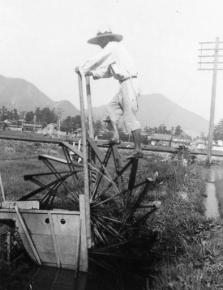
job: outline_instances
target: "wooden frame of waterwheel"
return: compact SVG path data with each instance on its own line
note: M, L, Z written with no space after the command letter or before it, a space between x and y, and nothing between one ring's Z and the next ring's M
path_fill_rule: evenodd
M81 117L81 127L82 131L81 146L81 150L75 147L66 142L58 142L65 158L60 158L48 155L40 155L39 158L47 167L47 172L25 175L24 179L32 182L39 187L20 198L19 200L26 200L38 197L42 208L53 209L55 198L62 189L68 193L72 192L72 201L78 201L80 197L82 201L80 205L84 211L84 221L86 232L88 249L95 245L103 245L111 243L121 243L125 241L125 235L126 227L131 220L133 216L149 189L154 186L154 180L147 178L143 180L137 181L137 171L139 163L139 159L133 158L128 160L122 166L121 157L118 151L118 146L110 143L104 144L103 150L99 149L94 138L90 84L90 78L84 76L82 72L78 72L78 77ZM137 221L135 221L135 226L148 216L152 212L157 208L149 205L150 209ZM134 202L128 203L129 197L133 195L137 189L140 193L134 197ZM88 125L86 122L85 107L87 108ZM128 206L128 211L123 214L123 208ZM72 154L77 157L78 161L73 159ZM87 99L87 106L85 104Z

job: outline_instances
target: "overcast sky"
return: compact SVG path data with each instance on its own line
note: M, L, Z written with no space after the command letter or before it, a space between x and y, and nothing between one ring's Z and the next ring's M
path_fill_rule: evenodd
M0 75L23 78L31 82L51 98L55 100L67 99L77 106L79 105L77 83L74 71L75 66L79 65L88 57L95 54L100 48L86 43L87 40L95 35L99 26L105 23L110 25L113 31L124 35L123 42L135 59L140 76L142 90L144 94L160 93L182 106L209 119L209 112L211 93L212 72L198 71L199 41L214 41L218 35L223 41L223 0L217 0L63 0L0 0ZM104 105L112 96L116 87L110 79L109 83L102 81L93 82L93 105ZM223 117L223 71L218 73L218 81L216 105L216 121Z

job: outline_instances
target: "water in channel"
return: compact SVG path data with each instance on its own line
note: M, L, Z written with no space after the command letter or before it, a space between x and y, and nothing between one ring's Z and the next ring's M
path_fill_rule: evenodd
M219 218L220 214L219 213L218 201L216 191L216 182L223 180L223 168L219 167L212 167L210 168L205 168L202 173L203 178L206 182L206 193L207 197L205 200L206 216L209 218Z

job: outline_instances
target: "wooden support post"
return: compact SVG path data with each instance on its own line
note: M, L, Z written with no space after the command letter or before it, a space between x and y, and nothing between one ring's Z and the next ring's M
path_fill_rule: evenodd
M138 166L138 159L132 159L132 166L130 174L128 187L129 191L132 191L134 187L135 183L136 177Z
M92 104L91 95L90 79L90 76L86 76L85 81L86 79L86 85L87 101L87 105L88 121L89 133L88 131L90 138L92 138L93 140L94 136L93 118ZM91 162L95 163L95 154L91 146L88 146L88 158ZM89 188L91 188L92 175L92 171L91 169L89 173L90 181Z
M41 265L42 264L40 258L33 242L28 231L26 226L20 213L19 210L18 206L16 204L15 209L18 219L25 234L29 244L32 250L36 260L39 265Z
M87 141L86 122L85 113L84 100L85 92L83 84L83 80L85 79L84 75L81 71L80 73L79 71L78 76L79 93L80 103L81 118L82 136L82 144L83 160L84 180L84 188L85 212L86 218L87 240L88 248L92 247L91 246L91 234L90 215L90 209L89 188L89 183L88 162L88 154Z
M93 122L93 118L92 103L91 96L90 81L90 77L88 76L86 76L86 84L87 100L87 108L88 116L89 132L89 136L92 138L94 138L94 133Z
M3 184L1 174L0 175L0 185L1 193L3 201L5 201L6 200L5 195Z
M81 232L80 255L80 270L84 272L87 272L88 270L88 254L87 235L87 231L86 224L87 226L86 219L86 213L85 198L83 194L80 194L79 197L80 216L80 228Z
M76 250L75 263L76 267L75 278L77 278L79 271L80 265L80 261L81 245L81 214L80 212L80 217L78 227L77 234L78 232L77 239ZM79 202L79 207L80 205L80 200ZM80 211L82 210L80 207ZM85 233L86 235L86 231L85 229ZM87 247L86 250L87 252ZM85 240L86 241L86 237ZM86 242L84 243L86 244Z

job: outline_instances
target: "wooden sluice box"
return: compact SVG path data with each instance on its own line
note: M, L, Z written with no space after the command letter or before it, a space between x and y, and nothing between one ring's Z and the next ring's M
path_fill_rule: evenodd
M38 209L38 201L26 201L24 202L3 202L0 211L0 222L6 220L13 220L15 223L24 246L31 259L35 261L37 264L42 265L74 270L87 271L87 252L86 241L82 240L87 238L83 231L81 225L80 211L54 210L42 210Z

